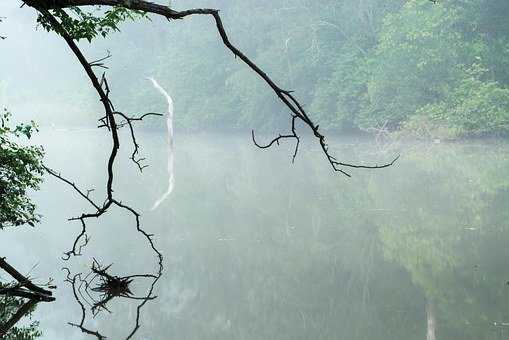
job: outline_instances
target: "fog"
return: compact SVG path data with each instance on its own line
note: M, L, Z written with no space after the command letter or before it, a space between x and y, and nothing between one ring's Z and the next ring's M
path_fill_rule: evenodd
M382 169L345 168L352 177L333 171L318 140L303 122L297 123L300 145L294 162L295 140L291 137L262 150L253 143L250 128L257 130L257 142L266 143L291 129L291 117L272 91L222 45L212 19L198 16L182 20L142 19L121 24L120 31L78 45L91 61L112 54L105 62L107 69L94 68L98 75L105 71L115 109L133 117L156 112L133 125L144 171L131 161L133 145L128 124L119 129L120 149L114 164L113 196L140 213L140 226L151 238L137 230L135 215L115 204L99 217L86 220L87 243L78 256L65 257L83 228L79 220L68 220L94 210L86 198L100 203L107 197L108 163L113 138L106 128L97 128L105 111L86 74L62 38L36 25L37 12L18 1L1 1L0 44L0 108L8 108L17 123L33 120L41 127L28 143L44 146L44 164L86 193L85 199L67 183L46 172L40 190L28 192L43 219L33 227L19 226L0 229L0 255L37 284L52 283L55 302L39 302L34 312L20 321L21 326L37 320L42 340L95 338L68 323L80 323L82 302L87 312L83 326L113 339L126 339L135 326L141 300L115 296L96 316L91 315L97 292L82 282L75 297L64 266L71 273L88 273L95 260L113 276L137 275L129 286L132 296L145 297L158 267L157 251L163 255L163 273L139 315L140 328L132 339L325 339L380 340L506 339L509 320L508 216L509 145L507 141L508 90L502 68L507 57L501 44L507 38L495 24L483 32L483 18L471 17L468 5L432 5L429 1L361 2L335 1L171 1L172 8L219 7L230 38L284 88L291 88L327 137L330 154L345 163L380 166L399 156L396 164ZM457 33L465 28L457 23L476 22L484 40ZM450 54L441 42L452 37L460 40L455 48L450 40ZM414 60L419 48L430 52L424 61ZM496 19L495 11L488 5L481 15ZM0 284L11 280L1 271Z
M244 135L231 136L209 135L178 136L175 192L156 211L150 211L153 200L166 190L165 134L141 132L140 136L151 164L141 176L128 161L126 152L118 167L123 172L117 177L116 194L140 210L144 227L156 235L156 243L165 258L165 273L157 288L158 299L146 306L138 339L240 339L282 339L337 338L424 339L426 331L426 307L433 302L438 331L447 338L489 337L502 340L504 331L493 323L502 323L507 312L506 265L508 232L502 207L507 199L507 191L492 192L507 175L507 145L406 146L398 166L381 172L360 173L348 181L331 173L315 148L306 149L294 166L289 161L290 148L265 152L255 149ZM45 339L80 339L86 337L65 323L79 319L79 308L73 301L69 287L63 283L61 252L68 249L80 228L78 223L64 220L80 213L86 206L76 198L76 194L56 179L47 178L42 189L34 195L45 219L37 228L6 230L2 234L3 253L20 267L28 269L37 264L32 273L41 283L49 276L57 281L56 302L40 305L32 318L40 320ZM154 257L136 231L132 219L117 209L89 225L90 243L84 256L70 261L76 270L85 270L93 257L112 264L112 273L134 274L155 267ZM100 142L108 140L99 132L43 132L36 138L47 146L47 163L87 188L97 187L93 195L100 197L100 185L104 180L105 156ZM133 321L134 302L118 300L111 304L112 314L102 314L91 322L112 338L123 338ZM343 155L367 160L380 155L379 149L363 140L336 140Z

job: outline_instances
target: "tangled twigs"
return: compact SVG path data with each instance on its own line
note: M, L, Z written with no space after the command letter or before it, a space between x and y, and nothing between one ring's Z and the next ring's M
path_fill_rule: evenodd
M157 297L150 294L140 297L133 294L130 285L135 278L145 278L154 279L158 276L150 274L139 274L120 277L107 273L111 266L102 267L95 258L92 264L91 270L87 275L82 278L82 272L75 278L78 280L77 292L80 296L80 300L86 303L90 306L92 314L95 316L102 310L110 312L106 305L113 299L119 297L135 300L152 300ZM70 273L69 269L64 269Z
M137 308L136 322L131 332L125 339L130 339L140 327L140 321L141 309L147 301L156 299L158 297L153 295L154 286L161 276L162 272L160 271L156 274L138 274L123 276L119 276L113 275L108 272L112 265L102 267L97 260L93 258L93 262L90 270L87 274L81 273L71 275L71 271L67 268L62 268L66 273L66 281L72 286L74 297L81 309L81 317L79 323L69 323L70 325L80 328L82 332L92 335L101 340L106 338L97 330L92 330L85 326L88 311L94 317L102 311L111 312L106 305L115 298L121 298L141 301ZM145 296L135 296L131 289L131 283L136 279L151 279L152 282Z
M121 128L127 125L129 128L132 142L133 146L133 150L130 158L137 166L141 173L145 167L149 166L141 163L146 159L137 157L139 153L140 146L137 141L132 123L138 121L142 121L145 117L150 116L163 116L162 114L158 113L149 112L142 115L138 117L129 117L123 113L115 110L113 114L121 116L124 120L117 124L118 128ZM103 117L98 120L102 123L98 127L102 127L107 126L106 119L108 117Z

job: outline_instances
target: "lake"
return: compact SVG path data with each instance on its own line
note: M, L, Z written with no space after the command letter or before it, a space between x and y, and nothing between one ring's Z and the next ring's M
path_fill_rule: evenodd
M292 142L265 151L253 147L249 133L236 135L204 134L176 135L176 185L173 194L154 211L149 209L167 187L167 153L164 133L141 132L138 137L149 166L141 174L128 159L131 147L125 134L116 170L115 196L141 212L141 225L152 234L165 259L164 275L156 287L157 300L147 302L140 319L142 327L133 339L153 340L160 339L234 339L256 340L335 339L358 340L466 339L479 340L509 338L509 206L509 144L502 141L455 143L389 143L357 138L334 138L330 143L338 159L355 163L380 163L402 154L396 165L382 170L351 170L352 179L332 171L310 136L295 161L291 163ZM33 316L44 333L42 339L84 339L86 335L66 323L79 321L80 311L64 278L63 266L86 272L95 257L102 265L112 265L109 272L121 276L155 270L157 262L145 239L137 232L132 216L117 208L88 224L89 243L83 256L62 261L62 253L70 248L80 229L79 223L66 220L91 208L61 181L48 177L40 191L33 194L44 220L36 227L3 230L0 247L10 263L42 284L54 278L57 302L39 305ZM46 148L46 164L76 182L82 189L96 189L89 195L103 202L109 141L104 131L86 130L64 131L46 130L34 138ZM98 328L110 339L124 339L132 327L139 301L117 298L107 305L112 313L104 312L86 322L92 328ZM144 291L147 285L139 280L132 287L136 294Z

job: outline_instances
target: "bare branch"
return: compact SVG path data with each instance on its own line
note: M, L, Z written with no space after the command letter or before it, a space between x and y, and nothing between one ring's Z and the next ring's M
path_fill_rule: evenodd
M138 167L141 173L148 165L142 165L143 158L138 158L136 157L139 152L140 147L136 139L132 122L137 121L142 121L145 117L153 115L156 116L163 116L162 114L156 113L146 113L139 117L128 117L121 112L115 110L114 114L119 115L124 119L123 123L119 124L119 127L126 125L129 127L130 132L132 141L134 148L130 158Z
M110 51L108 49L107 53L108 54L104 57L91 62L89 62L89 66L92 67L98 67L106 69L108 69L108 67L104 65L103 61L104 61L108 59L112 56Z
M72 256L81 255L82 248L87 245L89 238L86 232L86 220L90 218L97 218L106 213L113 204L132 214L135 218L137 231L143 235L158 258L158 267L155 274L138 274L127 277L126 282L136 277L143 277L153 279L146 297L136 297L135 300L143 300L137 307L137 313L135 325L126 339L130 339L140 327L140 316L142 307L150 300L154 299L153 293L156 284L162 275L163 269L163 256L157 249L153 241L153 235L147 233L140 227L140 215L137 211L115 199L113 191L114 171L114 166L120 143L118 133L119 125L116 120L115 116L121 116L130 129L134 150L131 158L142 171L141 159L135 159L139 149L132 124L133 121L140 121L147 116L160 114L152 113L145 114L139 117L131 118L120 112L116 111L109 97L110 89L104 72L99 80L91 68L95 65L99 65L102 61L88 62L74 41L58 21L48 10L42 1L34 0L35 3L39 4L36 8L64 39L79 61L99 96L104 108L105 116L100 119L102 126L107 127L113 143L107 165L107 172L106 197L102 206L96 203L89 197L90 189L85 193L72 182L49 168L46 171L71 186L78 194L95 208L95 212L83 213L77 217L70 218L71 221L79 220L82 227L81 231L75 239L72 249L64 254L64 259L68 259ZM67 282L72 285L75 299L81 307L82 315L80 322L70 324L81 329L82 332L96 336L99 340L105 337L97 331L90 330L84 326L87 316L85 305L80 298L85 300L79 289L84 284L80 274L72 276L67 268ZM115 296L129 297L126 291L113 295L109 295L102 299L102 303L94 302L91 309L93 316L99 309L106 309L105 304ZM101 277L108 277L105 273L106 267L102 273L93 265L92 270L95 274L91 280ZM86 281L85 288L88 296L94 301L88 292L91 283Z
M232 52L235 57L241 60L253 71L260 76L282 102L291 112L292 119L299 119L312 131L314 136L318 139L323 153L334 170L350 177L350 175L343 168L369 169L380 169L393 165L399 157L394 158L391 162L380 165L361 165L345 162L337 161L335 157L330 154L324 135L319 130L319 125L313 122L298 100L292 95L292 91L283 89L278 85L256 64L234 45L231 42L225 29L218 9L203 8L199 8L177 11L165 6L142 0L131 0L127 2L122 0L23 0L26 4L36 7L42 3L49 9L60 9L72 6L91 6L96 5L117 6L149 13L160 15L170 20L176 20L195 15L204 15L211 16L214 20L218 32L224 45ZM278 141L284 138L275 137Z
M0 268L4 270L20 284L20 287L25 287L34 292L38 293L42 295L51 296L52 292L48 290L42 288L36 285L30 280L25 276L18 271L8 263L5 259L0 257Z
M44 166L44 169L51 175L66 183L72 187L77 193L87 201L95 208L98 210L100 209L98 205L93 201L90 199L89 194L95 189L89 189L86 194L81 190L77 187L75 183L70 181L65 178L60 174L46 166Z
M252 132L252 139L254 144L259 148L263 149L270 148L275 142L278 146L280 141L281 140L290 138L294 138L296 141L296 143L294 151L292 158L292 163L294 162L298 152L300 142L300 138L296 132L295 124L297 117L298 116L294 116L292 117L291 130L291 134L287 135L281 135L281 134L277 137L271 140L268 144L264 145L262 145L258 144L255 138L255 134L253 129Z

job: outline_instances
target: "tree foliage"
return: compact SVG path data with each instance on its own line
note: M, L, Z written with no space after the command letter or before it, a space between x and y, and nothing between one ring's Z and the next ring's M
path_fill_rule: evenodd
M86 39L89 43L95 38L99 36L106 37L112 32L119 31L119 24L127 20L134 20L145 16L145 13L139 11L128 9L124 7L114 7L110 9L104 10L99 6L94 7L90 10L85 10L76 6L65 9L54 9L52 12L55 17L59 19L60 23L65 31L75 40ZM37 21L44 28L48 31L56 30L47 20L44 16L39 15Z
M307 105L310 114L319 121L321 128L347 130L367 129L385 124L392 129L407 128L415 132L421 131L424 124L455 138L468 135L503 134L509 132L505 112L509 82L509 58L507 54L509 24L504 19L509 12L506 2L502 0L463 1L453 0L435 4L427 0L395 1L390 0L342 1L300 1L294 0L265 2L249 1L221 2L222 14L233 32L232 39L245 47L254 60L287 87L295 91ZM197 20L185 27L177 25L164 38L145 27L125 28L130 50L128 54L114 53L110 74L123 89L125 102L140 110L144 108L157 109L156 95L141 81L134 83L122 70L121 65L133 66L133 61L144 57L143 72L160 78L176 99L177 123L181 128L197 129L222 127L275 129L284 123L274 112L280 110L277 101L269 99L262 84L255 81L253 75L239 65L229 63L214 33L195 35L197 31L206 32L209 22ZM117 44L126 44L126 40L114 37L107 44L115 52ZM141 39L148 33L155 38L148 41Z
M17 139L23 137L30 139L36 128L35 123L25 124L18 124L11 128L10 121L11 114L6 110L0 116L0 229L9 226L19 226L25 224L33 226L39 220L39 216L36 212L36 208L28 195L29 190L37 190L42 179L43 169L42 163L43 151L41 147L21 145Z
M6 340L30 340L35 339L42 335L42 334L38 328L39 324L37 321L32 321L23 326L11 328L7 334L1 339ZM24 303L23 299L22 299L4 295L0 297L0 325L3 325L12 315L18 311L18 310ZM4 288L2 284L0 284L0 288Z

